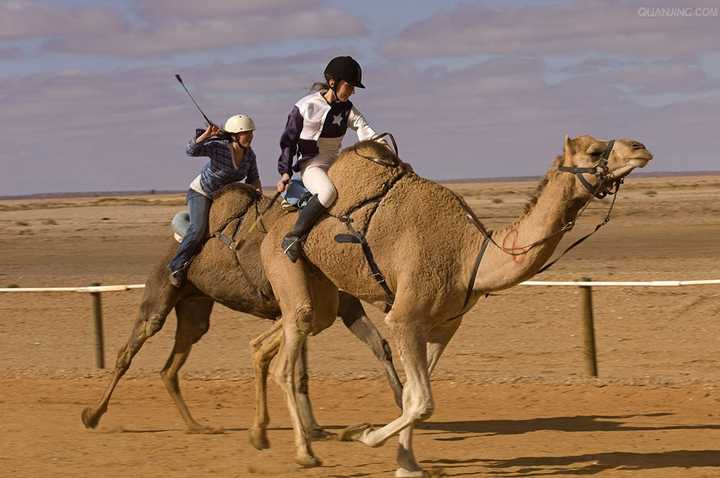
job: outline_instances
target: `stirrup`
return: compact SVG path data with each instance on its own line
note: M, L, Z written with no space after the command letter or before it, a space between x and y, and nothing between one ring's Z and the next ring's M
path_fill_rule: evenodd
M296 236L286 236L283 240L281 245L283 252L287 255L291 262L295 263L298 259L300 255L301 247L301 238Z
M171 271L169 274L169 281L172 286L176 288L181 288L186 280L185 273L185 269L180 269L176 271Z

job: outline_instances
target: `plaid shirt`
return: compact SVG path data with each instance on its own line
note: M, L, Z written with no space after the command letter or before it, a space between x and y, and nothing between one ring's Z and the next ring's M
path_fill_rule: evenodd
M205 156L210 158L209 162L205 165L200 174L201 187L210 197L221 188L230 183L244 181L249 184L260 183L255 152L250 147L246 150L244 158L236 169L233 161L232 154L228 140L210 139L197 144L194 137L188 144L186 151L187 155L193 157Z

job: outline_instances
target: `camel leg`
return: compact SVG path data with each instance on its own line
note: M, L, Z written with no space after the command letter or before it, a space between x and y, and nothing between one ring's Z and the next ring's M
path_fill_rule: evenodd
M147 339L155 334L163 327L167 315L174 306L180 295L180 291L170 285L167 279L167 273L163 265L156 270L154 277L148 280L140 310L139 315L134 324L133 329L127 342L118 352L114 373L101 399L94 408L90 407L83 409L81 419L86 428L95 428L106 411L113 392L119 381L129 368L133 358L138 352Z
M441 327L437 327L430 332L427 348L428 375L431 375L438 363L441 356L447 345L454 335L462 321L462 317L459 317ZM412 450L412 438L413 426L409 426L400 431L396 459L400 467L396 476L424 476L419 466L414 457ZM407 471L411 473L404 473L399 470Z
M437 327L430 332L427 350L428 372L430 376L436 367L443 352L462 322L462 315L445 324L441 327Z
M313 453L308 431L304 426L298 401L296 381L296 368L301 357L302 348L307 336L311 332L314 313L311 296L307 283L303 261L299 261L294 264L281 257L284 261L281 269L277 267L265 267L273 283L272 270L281 270L282 274L278 279L278 284L286 283L287 287L277 287L276 290L283 314L282 324L284 340L278 358L278 364L275 369L275 378L285 393L288 408L294 432L296 452L295 461L302 466L318 466L322 463Z
M296 453L295 461L302 466L319 466L321 463L312 450L310 436L310 431L305 428L304 421L301 415L300 401L298 395L299 388L296 381L297 369L302 358L301 350L307 337L307 332L302 329L302 325L296 326L295 322L308 322L312 320L312 307L309 301L297 307L295 316L288 320L289 326L284 326L284 340L278 373L282 377L279 381L286 395L286 400L294 430Z
M209 319L214 303L210 298L190 298L179 301L175 308L177 317L177 326L174 347L165 365L160 373L163 382L168 392L174 401L187 427L188 433L221 433L222 430L199 424L192 416L182 396L179 384L178 373L190 354L192 347L207 331L209 327Z
M322 428L318 423L314 415L309 394L309 381L307 351L307 341L306 341L301 352L301 359L298 364L297 376L296 379L298 403L300 412L300 416L306 430L308 431L310 439L315 440L325 440L335 438L336 434Z
M258 450L266 449L270 447L267 435L267 427L270 421L267 404L267 382L268 370L271 362L278 352L283 336L281 320L277 320L269 330L250 342L254 349L253 356L253 362L255 374L255 389L256 395L255 405L256 411L254 423L249 432L251 444Z
M357 298L341 291L339 294L339 305L338 314L342 319L344 324L357 338L370 347L375 356L384 366L387 378L394 395L395 401L399 408L402 408L402 391L403 387L393 363L392 358L392 354L390 346L366 315L363 306Z
M269 440L267 436L267 427L270 421L267 406L267 379L269 366L272 360L277 354L282 342L283 334L280 320L269 330L250 342L255 349L253 358L255 373L256 407L255 421L249 431L251 444L258 450L270 448ZM314 415L309 397L309 377L307 373L307 347L303 347L300 361L297 368L295 380L300 416L305 429L309 431L310 438L316 440L332 438L335 434L327 431L318 425Z
M425 420L431 416L434 408L431 390L426 356L428 336L419 325L422 321L415 320L413 312L404 312L401 303L397 302L386 318L393 332L406 374L406 381L403 392L403 410L401 416L375 431L367 425L351 427L341 434L341 439L354 439L372 447L380 446L390 437L407 429L403 434L400 444L402 450L397 457L399 467L396 472L397 477L426 476L414 457L412 446L412 433L414 422Z

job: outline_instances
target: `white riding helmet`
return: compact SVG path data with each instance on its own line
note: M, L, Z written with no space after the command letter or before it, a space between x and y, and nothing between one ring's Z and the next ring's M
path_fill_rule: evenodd
M254 131L256 128L254 123L252 119L247 115L240 114L229 117L226 121L223 128L225 132L232 133L237 133L249 131Z

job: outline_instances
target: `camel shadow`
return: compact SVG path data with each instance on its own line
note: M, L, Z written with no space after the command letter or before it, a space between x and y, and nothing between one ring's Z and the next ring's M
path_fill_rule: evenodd
M654 470L670 468L720 467L720 450L675 450L665 452L647 453L613 452L556 457L523 457L511 459L495 460L482 460L485 467L492 470L486 473L491 476L506 477L576 476L595 474L610 470L627 471ZM506 468L518 468L512 472Z
M720 429L720 424L684 425L647 426L629 425L624 420L641 417L661 417L673 415L669 413L649 413L647 414L621 415L598 416L600 415L539 418L524 420L495 420L473 421L427 422L417 424L415 429L428 431L425 435L454 435L450 436L433 438L439 441L460 441L477 437L487 436L523 434L538 431L587 432L622 432L672 430L711 430Z

